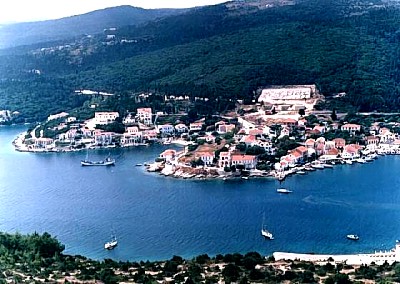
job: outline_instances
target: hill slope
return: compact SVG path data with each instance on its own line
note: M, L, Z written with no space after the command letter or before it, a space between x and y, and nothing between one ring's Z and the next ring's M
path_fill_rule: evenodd
M68 39L79 35L100 33L104 29L112 27L118 27L130 25L138 25L160 18L183 13L187 9L154 9L150 10L129 6L119 6L95 11L81 15L73 16L60 19L36 22L12 24L0 27L0 49L21 45L27 45L42 42Z
M38 111L40 103L49 113L79 105L83 101L70 96L76 88L87 88L119 94L111 105L119 105L118 100L124 97L125 107L132 106L125 95L136 92L153 91L161 93L207 97L213 103L203 106L196 102L197 110L204 112L223 111L237 98L251 99L255 90L263 85L278 84L301 84L316 83L325 96L339 92L347 92L345 104L360 110L398 110L400 98L400 40L399 25L400 11L396 8L377 1L348 1L342 5L333 0L320 1L304 0L284 6L282 1L273 0L282 4L266 9L246 6L247 1L237 1L240 5L232 7L232 3L192 10L187 13L151 22L139 27L126 27L118 29L115 39L107 40L103 35L44 50L36 49L23 56L3 57L0 63L0 106L14 110L23 107L27 117L31 116L37 119L46 114ZM32 74L31 69L40 70L41 75ZM58 105L51 104L56 98Z

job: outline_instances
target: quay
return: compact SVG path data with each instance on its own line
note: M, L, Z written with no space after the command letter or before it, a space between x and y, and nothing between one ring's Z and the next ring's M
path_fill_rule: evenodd
M369 265L373 263L380 265L384 264L386 261L389 265L400 261L400 242L396 240L396 244L394 248L388 251L375 251L374 253L354 254L335 255L325 254L303 254L299 253L279 252L274 252L273 257L277 260L291 260L317 262L325 262L332 261L339 263L345 263L351 265L360 265L364 264Z

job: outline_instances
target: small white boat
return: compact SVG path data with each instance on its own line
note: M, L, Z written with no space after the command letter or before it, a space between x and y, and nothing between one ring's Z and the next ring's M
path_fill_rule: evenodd
M307 173L304 171L297 171L297 174L303 175Z
M354 240L359 240L359 236L355 234L350 234L346 236L347 239Z
M359 158L355 160L356 162L361 163L366 163L366 162L363 158Z
M351 165L352 163L352 161L350 160L345 160L345 163Z
M276 190L278 191L276 192L280 193L289 194L287 193L292 193L293 191L283 188L280 188Z
M274 238L272 233L266 229L264 224L265 218L265 213L263 216L263 220L261 230L261 235L266 239L273 240Z
M108 250L111 250L115 248L118 244L118 242L115 236L113 237L112 238L112 239L104 244L104 248Z
M139 167L143 165L144 164L139 163L135 165Z
M246 176L242 176L241 178L245 180L248 180L250 178Z

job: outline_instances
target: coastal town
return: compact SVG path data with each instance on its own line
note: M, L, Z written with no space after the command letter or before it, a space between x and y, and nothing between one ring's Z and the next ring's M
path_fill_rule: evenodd
M36 152L59 152L101 148L145 146L155 143L179 145L162 152L154 161L145 163L149 172L158 172L163 175L184 178L224 178L274 177L282 180L293 173L302 174L318 169L329 168L336 164L366 163L373 160L379 155L400 153L399 122L379 117L375 120L364 120L358 117L359 124L348 121L349 115L340 117L335 111L327 112L316 111L315 106L324 99L314 84L295 86L274 86L262 89L256 101L251 104L245 104L241 101L237 102L235 110L222 114L205 117L196 117L188 122L187 113L178 116L154 111L148 107L139 108L126 114L121 114L115 111L94 111L94 117L82 121L77 117L65 112L50 115L45 123L39 124L26 133L22 133L14 142L15 149L19 151ZM338 99L346 94L337 94ZM175 99L185 100L185 97Z

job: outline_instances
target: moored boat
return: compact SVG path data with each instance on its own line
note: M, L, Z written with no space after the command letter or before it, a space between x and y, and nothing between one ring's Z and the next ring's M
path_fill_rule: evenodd
M108 157L103 160L99 161L94 161L88 160L86 159L81 161L81 165L84 166L108 166L115 165L115 159L113 159L109 157Z
M359 236L355 234L350 234L346 236L347 239L354 240L359 240Z
M104 244L104 248L108 250L111 250L115 248L118 244L118 242L115 236L113 237L112 238L112 239Z
M289 194L287 193L292 193L293 191L283 188L280 188L276 190L278 191L276 192L280 193Z

